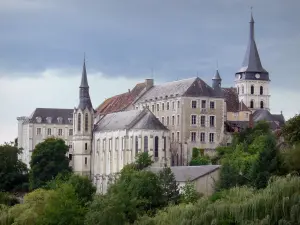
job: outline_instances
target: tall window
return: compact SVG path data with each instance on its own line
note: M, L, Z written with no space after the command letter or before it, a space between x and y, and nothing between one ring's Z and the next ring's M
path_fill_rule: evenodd
M262 100L260 103L260 108L263 109L264 107L264 102Z
M209 142L212 143L214 142L214 133L210 133L209 136Z
M164 117L162 117L161 120L162 124L164 124Z
M172 133L172 142L176 141L175 140L175 135L173 131Z
M136 136L135 139L135 152L137 156L138 153L138 136Z
M167 110L169 110L169 102L167 102Z
M156 111L155 110L155 105L152 105L152 112Z
M85 150L89 149L88 148L88 144L86 142L85 144Z
M192 125L196 125L196 115L191 115L191 123Z
M50 136L51 134L51 128L48 128L47 131L47 135Z
M201 127L205 127L205 116L201 116L200 119L201 123Z
M80 131L81 131L81 115L79 112L78 116L78 120L77 123L78 121L77 126L77 130Z
M204 108L202 109L206 108L206 100L202 100L201 103L201 108Z
M215 109L215 103L216 102L212 101L210 103L210 109Z
M167 116L167 126L169 126L169 116Z
M251 94L254 94L254 87L255 86L251 85Z
M215 116L210 116L210 126L213 127L215 126Z
M205 142L205 133L203 132L201 132L200 136L200 140L201 142Z
M156 109L158 112L159 110L159 104L157 104Z
M37 128L37 135L41 135L41 128Z
M196 141L196 132L191 132L191 141L194 142Z
M250 103L250 108L254 108L254 100L251 100Z
M237 89L238 95L240 92L240 90L238 86Z
M172 116L172 124L174 127L175 123L175 116Z
M69 136L72 136L73 134L73 129L69 129Z
M58 129L58 135L61 136L62 136L62 131L63 133L62 129Z
M164 109L164 103L162 103L162 112Z
M192 101L192 108L197 108L197 101Z
M144 136L144 152L148 152L148 136Z
M172 110L175 110L175 102L173 100L172 105Z
M260 95L263 95L263 86L260 86Z
M179 143L180 139L180 133L181 132L177 131L177 140Z
M244 94L244 86L242 84L242 94Z
M177 108L180 108L180 101L177 101Z
M180 115L177 115L177 125L180 125Z
M158 157L158 152L159 144L159 140L158 136L155 137L154 150L154 157Z
M87 157L85 157L85 165L87 165Z
M88 115L86 112L85 117L85 132L88 132L88 123L89 125L88 119Z

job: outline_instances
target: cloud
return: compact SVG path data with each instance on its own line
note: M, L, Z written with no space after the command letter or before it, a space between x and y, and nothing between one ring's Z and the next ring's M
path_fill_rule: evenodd
M13 140L17 135L17 122L16 118L19 116L29 116L37 107L54 108L73 108L78 105L79 99L79 95L80 73L76 72L73 76L66 76L66 73L75 72L72 70L65 70L49 69L40 74L39 78L33 77L26 77L15 80L4 78L0 78L0 100L1 104L0 117L0 143ZM104 99L120 93L125 92L132 88L137 82L143 82L143 80L138 79L116 78L111 79L99 72L88 74L90 90L93 106L96 107L104 101Z

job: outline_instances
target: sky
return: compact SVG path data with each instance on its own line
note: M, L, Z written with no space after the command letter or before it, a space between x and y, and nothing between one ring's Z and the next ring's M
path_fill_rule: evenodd
M253 14L255 22L255 37L263 66L270 73L271 85L271 113L278 113L282 110L286 120L300 111L300 105L297 100L300 96L300 74L300 31L299 26L300 16L299 12L300 0L247 0L212 0L208 1L192 0L34 0L0 0L0 143L13 140L17 135L17 116L30 116L36 107L71 108L78 105L78 94L84 54L85 52L91 99L95 108L106 98L125 92L139 82L143 82L147 78L154 78L155 84L159 83L198 76L210 84L218 64L223 87L234 86L234 74L240 69L246 49L249 35L250 7L253 7Z

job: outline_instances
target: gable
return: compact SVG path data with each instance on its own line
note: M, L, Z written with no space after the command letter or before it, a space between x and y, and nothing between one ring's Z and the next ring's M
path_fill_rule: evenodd
M196 78L195 80L186 91L183 95L183 96L190 97L198 97L202 96L209 97L221 97L219 93L207 84L201 79L200 78Z

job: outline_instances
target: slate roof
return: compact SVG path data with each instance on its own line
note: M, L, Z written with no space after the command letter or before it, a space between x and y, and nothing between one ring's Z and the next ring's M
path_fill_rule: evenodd
M37 117L41 117L41 123L48 123L47 118L47 117L51 117L52 119L51 123L54 124L58 124L58 122L57 118L60 117L62 118L62 123L60 124L72 124L72 120L70 122L69 119L74 119L73 118L73 109L66 109L48 108L36 108L29 118L29 122L32 123L38 123L37 118Z
M237 89L232 87L230 88L222 88L225 99L227 106L227 111L230 112L238 112L239 110L239 102L238 95L236 90Z
M273 130L277 129L283 126L285 122L284 118L282 114L278 115L279 114L271 114L268 110L262 109L257 109L253 114L253 121L256 122L261 121L265 121L269 122L270 125Z
M106 114L115 112L119 112L125 110L129 105L133 103L143 90L145 89L146 85L145 83L139 83L129 92L128 92L118 95L112 97L105 100L102 104L97 107L96 112L102 114Z
M206 165L202 166L178 166L170 167L171 170L175 177L175 180L178 182L182 182L193 181L199 178L209 174L215 171L221 167L220 165ZM147 169L151 171L157 173L163 169L162 167L151 167Z
M93 108L90 97L89 92L89 88L86 69L85 58L84 60L82 74L80 87L79 88L79 104L77 108L84 110L84 109L88 108L89 110L93 109Z
M221 97L220 94L207 84L201 79L197 77L191 77L193 78L184 79L176 81L169 82L157 85L155 85L142 96L137 102L141 102L150 101L157 99L162 99L167 97L186 96L204 96L217 97Z
M108 131L128 129L140 129L163 130L167 130L167 129L152 113L152 112L147 109L142 109L144 110L133 110L111 113L106 115L102 117L96 125L95 128L96 131Z

